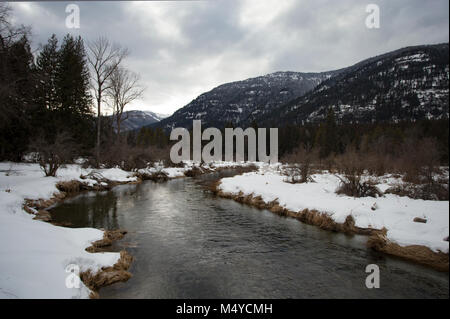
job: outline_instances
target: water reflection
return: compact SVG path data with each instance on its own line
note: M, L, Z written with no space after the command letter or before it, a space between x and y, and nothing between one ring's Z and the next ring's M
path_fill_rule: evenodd
M51 210L52 217L55 222L63 223L68 221L71 227L89 227L109 229L115 229L119 228L119 225L117 217L118 203L119 197L117 193L113 192L100 192L96 193L83 194L73 199L65 201L63 205L57 206Z

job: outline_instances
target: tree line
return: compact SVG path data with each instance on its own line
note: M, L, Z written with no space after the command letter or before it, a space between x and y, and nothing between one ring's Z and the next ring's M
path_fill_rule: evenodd
M129 54L128 50L101 37L86 44L81 37L75 37L69 34L62 39L52 35L36 54L32 53L30 42L30 28L23 26L15 27L10 24L11 9L5 4L0 2L0 160L20 161L27 152L33 150L39 153L43 162L50 163L47 168L51 176L54 167L76 155L93 158L91 165L118 165L128 169L146 165L153 160L168 159L171 142L163 129L145 127L137 131L122 132L120 123L124 120L124 108L144 92L139 83L139 76L124 67L123 62ZM279 156L282 161L291 162L312 161L330 166L345 154L357 153L368 168L381 172L394 169L395 165L410 166L412 171L425 161L424 155L433 156L433 162L448 165L448 119L434 121L426 120L418 121L338 124L331 108L322 124L284 125L279 128ZM101 115L107 106L115 113L112 118ZM250 126L258 129L258 123L254 122ZM224 127L233 127L233 123L227 123Z
M109 144L118 142L120 138L120 124L123 119L122 115L125 107L134 100L140 98L143 92L139 76L123 66L123 60L128 56L128 50L102 37L87 43L81 38L67 34L62 40L52 34L46 44L42 45L36 55L31 48L31 28L23 26L18 27L11 24L11 9L5 2L0 4L0 160L20 161L28 151L36 151L41 155L46 153L55 160L63 162L66 156L81 155L94 155L97 166L101 161L102 150L107 148ZM116 130L113 129L112 121L102 115L106 108L113 111ZM65 149L64 153L56 154L55 149Z

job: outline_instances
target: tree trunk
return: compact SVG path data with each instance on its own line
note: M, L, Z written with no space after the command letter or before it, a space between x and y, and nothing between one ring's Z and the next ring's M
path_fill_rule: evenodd
M97 168L100 164L100 144L101 124L101 91L99 90L98 94L97 105L98 109L97 126L97 131L96 150L96 158Z

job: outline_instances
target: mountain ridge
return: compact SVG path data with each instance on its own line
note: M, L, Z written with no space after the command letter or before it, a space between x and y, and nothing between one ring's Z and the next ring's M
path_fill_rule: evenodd
M247 127L253 123L270 125L299 124L310 122L318 122L324 119L327 109L332 108L337 114L337 119L343 122L361 122L415 120L424 118L435 119L448 117L448 43L409 46L367 58L347 67L325 72L307 72L279 71L256 77L222 84L207 92L203 93L169 117L151 125L163 127L166 131L176 126L190 128L194 119L201 119L204 126L223 127L231 123L238 126Z
M133 130L137 130L143 127L160 122L162 119L171 116L150 111L134 110L130 110L128 111L124 111L122 117L121 128L121 132ZM113 120L113 128L116 129L117 123ZM108 117L112 118L112 115Z
M166 129L170 129L174 127L188 127L192 125L192 120L197 119L201 119L204 125L221 127L228 123L243 123L250 124L256 113L264 113L289 101L293 98L302 95L311 90L324 80L331 76L336 71L313 73L308 73L289 71L279 71L270 74L222 84L200 95L182 108L176 111L173 115L157 124L158 126L162 126Z

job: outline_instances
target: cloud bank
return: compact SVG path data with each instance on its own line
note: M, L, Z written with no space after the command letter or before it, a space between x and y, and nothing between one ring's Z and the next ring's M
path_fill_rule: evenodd
M82 36L87 42L103 35L111 40L129 48L131 53L126 62L128 67L139 74L146 89L142 99L133 103L129 109L137 109L169 114L188 103L200 94L221 84L278 71L318 72L346 67L366 58L410 45L431 44L449 41L449 2L445 0L406 0L392 1L328 0L279 0L275 1L245 0L212 1L118 2L12 2L14 22L32 26L33 44L36 49L54 32L61 38L67 33ZM80 9L80 29L67 29L65 25L66 14L65 9L68 3L76 3ZM380 6L380 29L369 29L365 26L366 6L371 2Z

